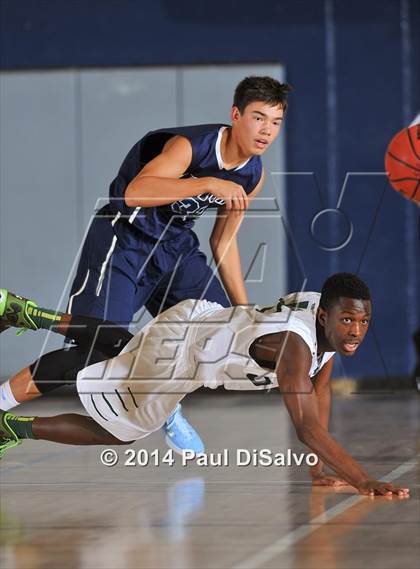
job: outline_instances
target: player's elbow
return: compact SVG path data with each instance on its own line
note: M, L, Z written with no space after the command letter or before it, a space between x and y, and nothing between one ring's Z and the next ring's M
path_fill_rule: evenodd
M143 205L141 198L138 194L139 194L139 189L136 184L136 188L131 182L127 187L124 196L124 201L126 206L129 207L138 207Z

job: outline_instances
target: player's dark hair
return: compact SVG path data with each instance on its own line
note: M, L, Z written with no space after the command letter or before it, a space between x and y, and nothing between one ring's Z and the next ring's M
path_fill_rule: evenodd
M329 309L331 305L341 297L365 300L371 300L370 291L366 284L357 276L351 273L342 272L334 274L327 279L323 285L321 292L320 306L325 309Z
M250 103L260 101L272 106L281 105L285 113L287 106L287 99L288 93L292 90L291 86L286 83L281 83L272 77L266 76L250 76L243 79L236 87L234 95L233 106L237 107L241 114Z

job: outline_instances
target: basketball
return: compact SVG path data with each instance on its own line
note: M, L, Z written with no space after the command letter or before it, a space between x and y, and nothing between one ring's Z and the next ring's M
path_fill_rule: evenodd
M389 181L392 187L406 198L420 204L420 123L409 127L405 128L395 135L388 146L385 157L385 167Z

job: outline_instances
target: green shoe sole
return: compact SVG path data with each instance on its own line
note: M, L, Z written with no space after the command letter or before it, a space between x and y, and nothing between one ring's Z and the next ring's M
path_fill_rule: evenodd
M38 328L28 312L28 308L37 309L37 304L30 300L24 298L5 289L0 289L0 332L11 326L23 329L18 334L23 332L26 329L37 330Z
M10 449L20 445L23 441L19 439L17 440L10 440L2 442L0 442L0 459L2 459L5 453Z
M11 414L0 410L0 460L8 450L21 444L21 440L16 434L8 422L8 419Z

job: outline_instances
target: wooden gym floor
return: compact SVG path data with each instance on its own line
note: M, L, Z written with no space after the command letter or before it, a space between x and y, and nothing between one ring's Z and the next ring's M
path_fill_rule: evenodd
M0 465L0 512L1 542L0 565L3 569L162 569L166 568L299 569L417 569L420 556L420 490L417 457L419 453L420 398L415 392L342 396L334 396L331 431L349 452L364 465L372 477L386 477L411 489L410 499L361 497L348 487L338 490L311 487L306 466L240 466L236 464L236 449L268 449L273 453L286 453L288 447L297 454L305 450L294 434L285 408L278 394L223 394L208 392L195 394L185 401L184 411L202 435L209 452L216 453L228 448L229 466L182 466L181 457L176 456L174 465L124 466L126 447L115 447L121 460L112 468L100 463L101 447L74 447L30 440L7 453ZM51 397L21 406L20 413L45 415L82 410L76 398L68 397ZM167 449L160 432L129 448L147 449L151 463L155 460L151 453L161 461Z

